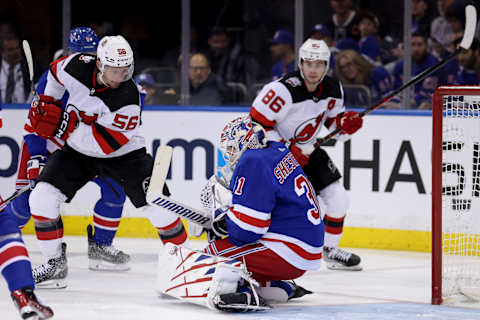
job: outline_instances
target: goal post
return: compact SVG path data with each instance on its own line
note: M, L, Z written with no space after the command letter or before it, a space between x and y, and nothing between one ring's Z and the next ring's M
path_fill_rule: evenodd
M433 99L432 112L433 125L432 146L432 304L440 304L446 299L453 299L457 296L462 296L477 301L480 297L480 86L443 86L436 89Z

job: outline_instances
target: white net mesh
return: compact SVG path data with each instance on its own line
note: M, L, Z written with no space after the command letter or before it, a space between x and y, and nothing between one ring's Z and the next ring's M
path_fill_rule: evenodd
M476 95L449 95L443 97L443 107L442 198L442 243L443 247L442 264L442 296L446 298L459 294L463 294L475 299L480 297L480 140L480 94Z

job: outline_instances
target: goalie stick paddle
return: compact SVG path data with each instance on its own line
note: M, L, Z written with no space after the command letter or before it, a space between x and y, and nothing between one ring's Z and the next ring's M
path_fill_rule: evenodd
M159 196L163 194L163 189L170 165L173 151L173 148L170 146L158 146L155 158L150 182L146 196L147 200L149 203L155 199Z
M146 197L148 203L155 205L172 212L187 220L205 227L210 227L210 219L207 213L202 212L202 211L188 206L182 203L163 195L163 188L171 161L173 150L171 146L160 146L157 150L154 165L150 182Z
M465 28L463 37L459 46L453 53L435 65L425 70L409 81L385 97L379 102L358 114L358 116L362 117L370 113L378 108L404 90L421 81L431 74L444 66L462 52L469 49L473 41L477 20L477 11L473 5L469 5L465 6L466 20ZM337 128L322 138L318 138L313 147L317 147L329 140L339 133L342 129Z
M27 63L29 74L30 81L31 85L31 91L35 101L38 101L38 95L35 89L34 80L33 82L34 77L33 60L31 51L30 46L27 40L23 40L22 43L23 49Z

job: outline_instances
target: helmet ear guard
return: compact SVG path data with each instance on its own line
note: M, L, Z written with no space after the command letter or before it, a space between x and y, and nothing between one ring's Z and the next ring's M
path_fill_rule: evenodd
M320 80L321 83L328 71L331 53L326 43L322 40L307 39L302 45L299 50L298 55L298 66L302 77L305 79L302 68L302 61L305 60L313 61L318 60L325 61L326 65L325 71Z
M101 39L97 49L97 58L100 63L99 67L102 78L106 67L119 68L124 67L128 67L128 70L125 74L123 81L127 81L132 77L134 68L134 62L133 51L125 38L119 35L117 36L106 36Z

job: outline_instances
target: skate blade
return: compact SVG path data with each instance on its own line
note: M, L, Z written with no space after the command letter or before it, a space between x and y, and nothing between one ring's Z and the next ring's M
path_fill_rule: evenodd
M44 281L40 283L36 283L35 286L36 288L41 289L62 289L67 287L67 283L65 279L53 279L55 280L50 280Z
M131 270L130 269L130 265L128 263L122 264L115 264L100 260L89 259L89 269L93 271L116 271L114 272L121 271L119 272Z
M261 311L270 310L273 308L272 307L268 305L264 306L246 305L242 304L231 304L227 305L217 306L221 311L227 311L224 309L232 309L243 310L244 312L255 311Z
M346 266L342 264L333 262L335 263L327 263L327 268L331 270L350 271L359 271L363 270L362 266L360 265L350 266Z

